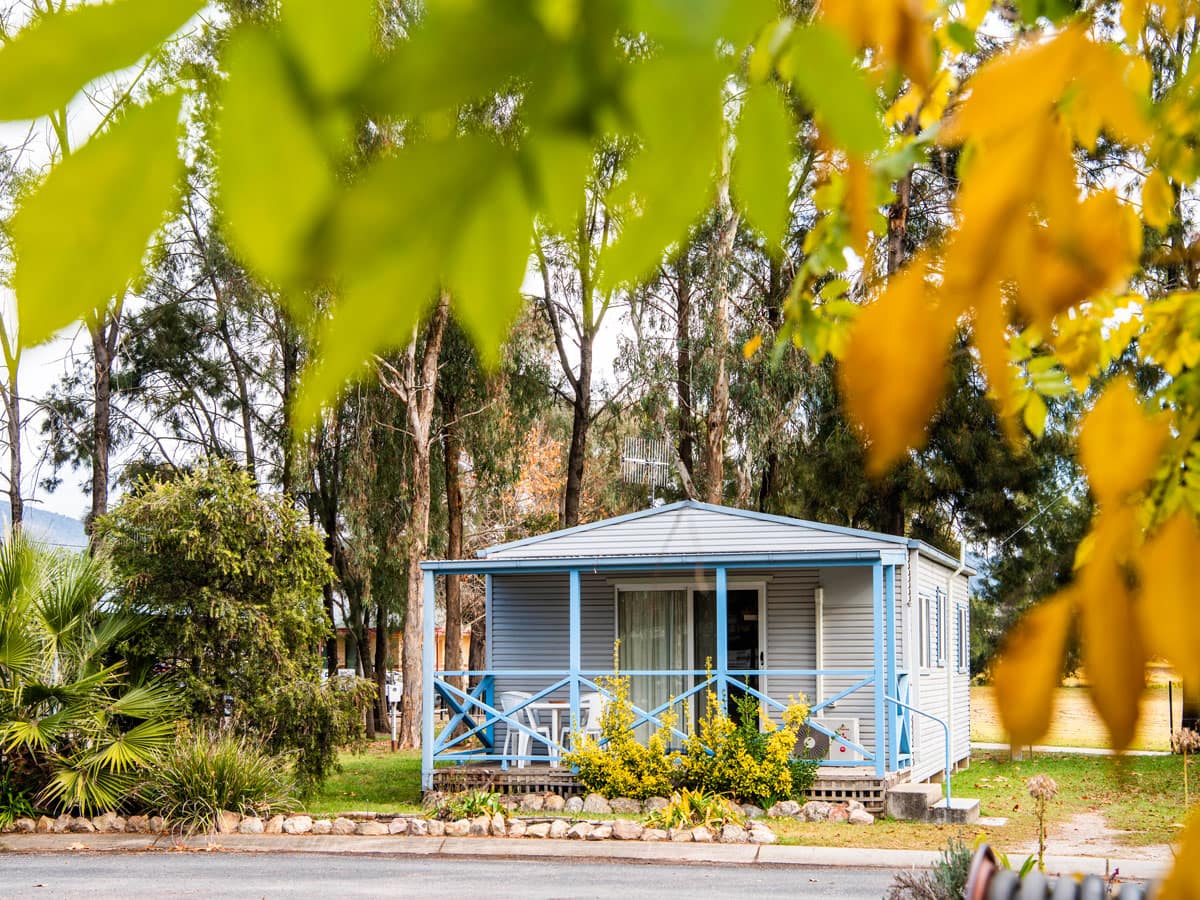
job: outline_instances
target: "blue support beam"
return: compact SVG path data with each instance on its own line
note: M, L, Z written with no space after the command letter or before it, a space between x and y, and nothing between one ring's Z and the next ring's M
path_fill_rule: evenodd
M568 729L573 729L579 726L582 721L580 713L580 681L582 664L581 643L581 589L580 570L571 568L569 575L569 691L570 716L567 725ZM554 735L556 741L562 740L559 735Z
M886 644L886 697L897 697L896 639L896 571L894 566L887 566L884 570L885 582L884 589ZM899 771L899 746L900 730L897 726L897 721L900 710L895 706L887 716L888 734L888 771Z
M435 574L431 571L426 571L423 578L422 631L422 724L421 741L422 763L422 787L426 790L432 789L435 730L434 721L434 688L436 663L435 650L435 603L436 591Z
M881 563L875 563L872 567L873 627L874 645L874 741L873 751L876 777L882 778L886 773L886 724L884 711L886 686L884 669L885 659L883 614L884 610L883 567Z
M718 566L715 571L716 575L716 660L717 694L723 709L727 702L728 644L727 574L725 566Z

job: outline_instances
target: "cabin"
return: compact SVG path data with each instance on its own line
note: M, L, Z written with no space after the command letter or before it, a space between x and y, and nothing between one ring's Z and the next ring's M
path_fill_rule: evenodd
M803 695L811 706L807 732L796 751L821 761L812 797L830 800L858 799L878 811L888 789L903 783L941 781L969 762L969 580L975 570L922 541L688 500L484 549L474 559L424 561L425 637L422 776L424 789L485 785L499 791L578 791L569 768L559 764L572 727L592 727L604 694L597 679L614 671L614 646L621 675L628 675L640 735L659 725L668 709L677 713L673 738L681 742L711 692L722 702L749 693L777 720L791 698ZM437 671L433 650L437 578L481 574L486 584L486 670ZM440 731L435 727L435 699L450 719Z

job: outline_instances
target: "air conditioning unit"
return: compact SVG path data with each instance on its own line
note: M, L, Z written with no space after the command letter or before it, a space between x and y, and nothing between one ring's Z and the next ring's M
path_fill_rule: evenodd
M861 753L814 729L810 729L809 737L826 746L822 756L810 755L810 758L818 758L832 760L862 761ZM816 717L813 721L834 734L855 744L860 744L859 729L859 719L855 717Z

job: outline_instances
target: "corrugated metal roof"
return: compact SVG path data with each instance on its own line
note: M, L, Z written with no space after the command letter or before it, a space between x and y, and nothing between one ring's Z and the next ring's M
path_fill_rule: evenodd
M721 554L768 555L782 553L875 551L909 547L910 541L902 537L691 501L680 502L483 549L477 555L488 560L518 560L613 557L695 556Z

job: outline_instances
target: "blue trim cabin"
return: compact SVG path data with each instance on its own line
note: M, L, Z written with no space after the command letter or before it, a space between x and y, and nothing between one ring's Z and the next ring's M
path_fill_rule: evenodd
M938 780L969 760L969 578L974 572L943 552L912 539L695 502L685 501L488 548L473 559L424 562L423 787L431 789L454 763L488 766L493 785L500 773L553 764L563 751L559 735L531 727L527 713L498 703L501 692L525 691L531 704L558 702L564 722L582 722L580 697L599 690L597 679L613 670L614 642L619 641L621 674L630 675L632 697L643 732L671 707L695 718L709 689L720 696L747 691L776 713L802 693L811 704L810 735L825 735L819 786L852 777L874 783L877 807L887 786L900 781ZM436 577L483 574L486 586L486 671L433 671ZM450 726L435 733L435 695L451 716ZM680 720L675 737L681 741L688 726ZM505 741L509 729L529 740Z

